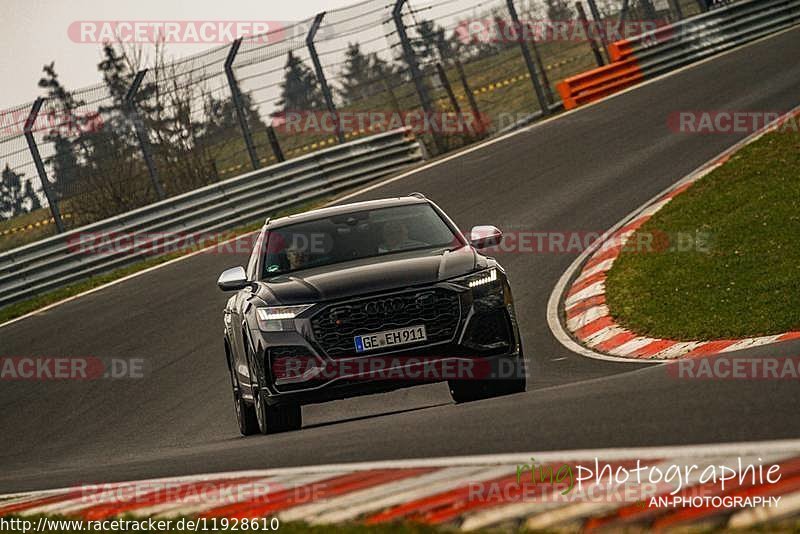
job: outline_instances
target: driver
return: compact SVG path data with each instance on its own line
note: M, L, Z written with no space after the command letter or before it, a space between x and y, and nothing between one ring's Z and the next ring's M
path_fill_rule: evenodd
M401 221L388 221L383 225L382 234L383 240L378 249L378 253L384 253L423 246L427 244L409 238L407 226Z
M293 243L286 249L286 255L290 270L298 270L303 268L308 265L310 256L306 247L299 246L295 243Z

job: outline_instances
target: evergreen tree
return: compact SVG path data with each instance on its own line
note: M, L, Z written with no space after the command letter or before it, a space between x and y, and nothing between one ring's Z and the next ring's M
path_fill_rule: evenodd
M419 38L414 41L417 60L421 67L431 65L437 61L438 55L438 51L445 45L446 41L444 34L444 29L440 26L436 26L435 22L428 20L423 20L418 23L416 28Z
M571 20L573 16L572 10L567 0L546 0L547 8L547 15L549 20L562 22Z
M51 113L50 122L54 125L43 138L44 141L53 143L53 155L46 159L46 163L51 165L54 191L57 196L62 196L74 187L80 174L78 159L69 135L80 132L81 127L85 124L85 118L77 115L79 107L85 105L83 101L75 99L73 95L63 87L60 82L53 62L43 67L44 76L38 81L38 86L47 90L46 95L49 101L53 103L49 112ZM85 145L83 145L84 156L88 156Z
M285 69L284 80L281 84L281 97L276 105L279 111L272 114L277 115L283 112L290 111L303 111L324 108L324 98L318 84L316 77L310 68L303 64L301 59L289 52Z
M18 215L26 213L35 209L41 208L41 204L29 181L22 182L23 174L14 172L7 163L5 168L0 176L0 218L12 218Z
M360 51L360 47L358 43L350 43L346 52L344 66L341 76L343 80L341 83L342 89L342 94L345 100L350 103L366 98L369 94L370 90L368 86L373 79L374 72L371 72L370 57Z
M341 92L345 101L350 104L385 91L384 81L393 87L402 83L402 77L399 71L375 53L364 54L357 43L348 44L344 68L339 76L343 79Z

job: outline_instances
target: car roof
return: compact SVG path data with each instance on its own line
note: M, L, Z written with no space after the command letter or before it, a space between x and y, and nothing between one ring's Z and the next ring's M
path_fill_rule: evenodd
M268 220L265 226L268 230L284 226L290 224L294 224L304 222L321 218L367 210L397 206L421 204L427 204L431 203L425 198L420 196L406 196L402 197L388 198L344 204L312 210L275 219Z

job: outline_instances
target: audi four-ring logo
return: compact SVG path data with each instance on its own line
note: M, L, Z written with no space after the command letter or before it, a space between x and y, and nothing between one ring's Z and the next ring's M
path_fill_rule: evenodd
M384 315L392 313L397 313L405 309L405 301L401 298L391 298L378 301L371 301L365 305L365 311L370 314L382 314Z

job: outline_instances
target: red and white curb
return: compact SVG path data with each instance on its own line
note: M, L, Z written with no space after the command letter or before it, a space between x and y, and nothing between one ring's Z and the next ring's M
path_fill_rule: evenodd
M378 462L236 472L95 485L0 496L0 516L58 515L87 520L101 520L123 516L166 519L179 517L212 518L273 518L319 524L350 522L377 524L404 520L469 530L498 527L539 529L569 526L588 529L634 527L665 528L698 523L743 528L795 517L800 514L800 440L657 448L588 450ZM528 470L518 479L519 465L560 469L560 465L583 466L586 471L572 471L584 480L582 490L566 492L567 479L558 487L546 475L531 483ZM664 474L664 484L653 474L642 475L641 485L624 481L619 468L632 472L636 467L657 468ZM666 483L670 469L686 473L682 478ZM728 485L721 485L722 466L727 467ZM718 474L713 480L707 474L712 465ZM776 465L769 478L763 475Z
M796 108L761 130L746 138L684 178L618 224L603 236L594 247L588 250L574 262L556 286L549 302L548 319L552 330L565 345L574 350L574 344L565 339L565 334L578 342L581 348L575 351L588 356L613 360L618 359L656 362L685 358L708 356L800 338L800 332L790 332L774 335L740 339L681 341L639 335L616 323L606 302L606 276L630 239L641 226L675 197L688 189L699 180L727 162L734 153L763 136L774 126L800 113L800 108Z

